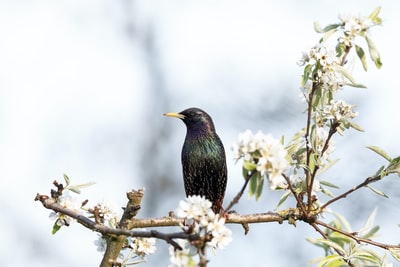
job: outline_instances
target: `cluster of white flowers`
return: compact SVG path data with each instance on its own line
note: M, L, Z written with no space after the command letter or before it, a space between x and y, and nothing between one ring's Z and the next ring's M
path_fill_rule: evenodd
M64 208L67 208L77 213L81 213L81 203L78 202L77 198L72 197L69 193L68 191L64 191L62 195L58 197L57 201L59 205L60 205ZM52 212L50 213L49 218L53 220L56 220L56 225L60 227L66 225L64 226L69 226L71 223L75 221L74 219L64 214L57 212Z
M128 255L124 255L124 253L119 253L118 260L120 263L125 262L136 263L144 261L146 256L152 254L156 251L156 245L155 247L156 239L154 238L129 237L128 236L127 241L128 246L131 250ZM94 244L97 248L98 252L104 253L107 247L107 243L105 238L99 233L98 239L94 241ZM131 262L129 262L133 259L139 257L141 259ZM141 229L144 230L146 229Z
M342 42L347 46L353 46L354 41L355 37L364 35L366 31L368 31L369 28L375 24L369 19L371 18L345 14L347 15L342 14L339 17L343 25L342 27L344 32L344 37L338 41Z
M118 213L116 210L116 209L113 204L106 202L102 201L104 202L100 202L95 206L99 211L100 216L105 220L103 221L109 225L107 226L113 227L111 228L116 228L116 227L118 223Z
M312 47L308 53L304 53L301 59L296 63L300 66L308 65L313 66L318 66L317 73L318 79L322 84L324 88L328 88L333 91L337 91L343 88L345 84L345 79L342 73L337 69L340 64L340 60L337 56L336 51L327 47L322 43L320 43L313 47Z
M354 105L347 104L345 101L341 100L331 100L329 105L325 106L322 112L323 117L327 119L332 119L339 122L344 122L354 118L358 116L358 112L353 112Z
M247 130L241 134L240 133L236 143L234 143L232 147L235 159L244 158L245 166L249 164L246 163L254 164L256 169L262 176L267 175L271 189L275 189L282 184L283 179L282 175L289 166L287 158L287 152L279 140L275 139L270 134L266 135L260 131L254 134L249 130Z
M156 245L155 247L156 239L154 238L148 238L134 237L136 238L131 238L130 242L131 241L132 241L130 245L131 246L134 253L139 256L143 258L147 255L153 254L156 250Z
M181 200L176 214L180 218L185 218L185 224L181 226L184 231L198 234L206 238L210 238L211 239L205 244L215 250L217 248L224 249L232 240L232 233L230 229L225 226L225 218L213 212L211 208L212 204L210 201L200 196L190 196L184 201ZM183 250L177 250L172 247L170 249L170 256L171 266L197 266L197 264L193 257L199 253L199 248L194 244L187 240L182 239L177 241Z

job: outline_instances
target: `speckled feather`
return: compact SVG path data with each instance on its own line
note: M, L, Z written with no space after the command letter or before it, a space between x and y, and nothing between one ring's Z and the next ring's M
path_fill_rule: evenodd
M199 195L204 196L212 202L212 208L215 213L219 213L223 200L227 183L227 171L225 151L222 143L215 131L215 128L211 118L207 113L197 108L190 108L178 113L184 116L181 120L186 124L187 130L186 136L182 150L181 158L183 173L185 191L187 196L194 195Z

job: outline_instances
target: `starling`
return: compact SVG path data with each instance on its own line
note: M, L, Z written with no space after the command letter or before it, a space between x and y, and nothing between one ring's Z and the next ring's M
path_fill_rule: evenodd
M212 119L206 112L198 108L190 108L178 113L166 113L165 116L175 117L181 119L187 127L187 131L181 154L181 159L186 196L197 195L203 196L212 202L212 209L217 214L221 209L227 183L227 170L225 152L222 142L216 133Z

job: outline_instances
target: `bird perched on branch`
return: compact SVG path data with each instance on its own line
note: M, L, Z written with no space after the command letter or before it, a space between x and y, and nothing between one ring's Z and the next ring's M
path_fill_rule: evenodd
M187 196L196 195L203 196L212 202L212 209L217 214L221 209L227 183L227 172L226 159L224 147L219 137L216 133L212 119L206 112L198 108L190 108L178 113L166 113L165 116L175 117L181 119L185 124L187 128L186 137L182 148L181 159L185 191Z

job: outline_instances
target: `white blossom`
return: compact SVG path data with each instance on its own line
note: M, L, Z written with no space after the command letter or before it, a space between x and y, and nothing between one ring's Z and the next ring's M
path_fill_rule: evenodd
M104 202L101 202L97 203L96 208L98 208L100 216L105 219L103 220L106 222L107 222L110 227L115 228L116 228L117 225L119 220L118 217L119 216L117 210L114 205L108 202L102 201Z
M340 41L344 43L347 46L353 46L354 41L355 37L364 35L374 23L368 18L355 15L347 14L340 14L339 18L343 24L342 28L345 35Z
M212 239L207 245L214 248L218 248L222 249L228 245L232 240L232 231L228 228L225 225L225 219L222 217L221 219L218 214L213 221L207 225L207 231L212 233Z
M172 245L169 249L170 259L170 263L169 267L193 267L198 266L196 262L193 257L195 255L199 252L193 248L187 240L181 239L177 239L176 241L178 244L182 249L182 250L175 249Z
M352 105L347 104L345 101L341 100L331 100L329 105L325 106L322 112L322 116L326 118L327 119L332 119L336 121L343 122L345 122L358 116L358 112L354 112L353 110L354 106Z
M78 200L70 195L68 191L64 191L62 195L57 199L57 203L64 208L66 208L73 211L80 214L81 210L80 211L81 204ZM59 212L54 212L54 211L50 213L49 218L53 220L56 220L56 224L59 226L68 226L74 221L76 221L74 219L66 215Z
M155 242L156 244L156 239L154 238L146 238L136 237L133 242L132 246L135 251L136 254L143 257L154 253L156 249Z
M181 218L191 219L196 218L200 218L204 216L207 216L211 212L213 213L211 209L212 203L204 197L202 196L190 196L185 200L187 201L180 201L178 210L177 211L177 216Z
M181 226L184 231L190 230L190 233L195 233L202 237L205 240L207 240L205 245L214 249L220 248L221 249L227 246L232 241L232 233L230 229L225 226L225 219L218 214L214 213L211 208L211 202L204 197L198 196L189 196L184 201L180 201L177 211L177 216L180 218L185 218L185 222ZM198 266L193 257L193 256L199 253L202 243L196 242L192 243L186 240L178 239L177 242L182 248L182 250L178 250L171 246L170 249L170 256L171 266Z
M256 169L262 176L267 175L271 189L275 189L282 184L283 180L282 173L288 168L289 164L286 158L287 156L287 152L279 140L275 139L270 134L266 135L259 131L254 135L250 130L247 130L240 134L236 143L232 147L236 160L243 158L245 162L255 163Z

